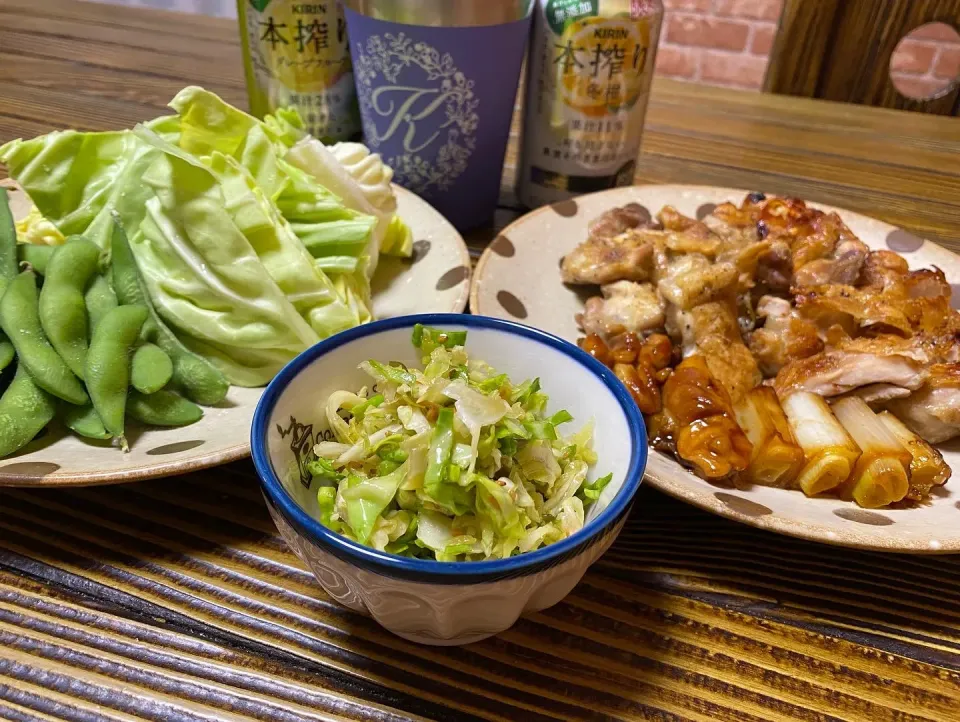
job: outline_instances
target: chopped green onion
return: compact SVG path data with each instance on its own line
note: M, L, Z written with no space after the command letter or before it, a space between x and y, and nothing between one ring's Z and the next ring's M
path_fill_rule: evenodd
M598 479L591 483L585 484L581 487L582 499L586 505L596 502L599 498L603 490L612 480L612 472Z
M401 367L390 365L385 365L373 360L369 361L371 368L387 380L402 385L413 385L416 381L416 376L405 369Z
M314 479L325 481L332 481L337 482L345 476L335 468L332 461L322 458L317 458L310 461L306 464L307 471L312 475Z
M523 426L528 432L530 438L537 439L555 440L557 437L556 431L553 425L550 421L526 421Z
M411 340L414 346L422 351L425 356L429 356L432 351L438 347L452 348L465 345L467 335L467 331L446 331L417 324L414 327Z
M518 403L524 403L530 395L536 393L540 388L540 384L539 377L526 381L516 388L511 392L509 400L511 404Z
M353 416L359 420L362 420L367 410L381 405L385 399L382 394L377 394L365 401L356 405L350 410Z
M439 487L443 480L445 470L450 460L454 443L453 427L454 411L450 406L439 410L428 454L428 464L424 479L424 489L428 495L436 499L439 494Z

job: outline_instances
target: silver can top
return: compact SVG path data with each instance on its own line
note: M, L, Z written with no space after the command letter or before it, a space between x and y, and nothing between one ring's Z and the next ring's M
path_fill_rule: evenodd
M528 16L536 0L344 0L345 6L361 15L390 22L413 25L439 27L472 27L504 24L524 19Z

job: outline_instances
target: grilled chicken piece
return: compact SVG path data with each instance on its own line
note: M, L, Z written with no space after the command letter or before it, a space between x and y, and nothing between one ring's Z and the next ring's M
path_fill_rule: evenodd
M894 333L907 337L913 334L913 327L904 311L905 301L891 296L889 292L876 288L857 289L849 285L831 284L797 289L794 299L798 315L813 324L823 333L834 326L840 326L849 336L854 337L866 330L882 333Z
M601 287L602 297L592 297L586 301L584 313L577 317L577 322L586 334L596 334L605 339L624 333L640 333L664 326L664 302L651 283L636 283L629 281L618 281Z
M642 232L634 229L626 231L612 238L601 237L588 239L564 257L561 266L561 275L564 283L575 284L594 284L601 285L621 280L641 282L649 280L651 276L653 253L653 243L650 237Z
M589 239L612 238L630 229L646 227L652 227L651 216L645 207L636 203L630 203L622 207L614 208L602 214L589 224Z
M935 364L927 369L923 386L906 398L892 400L885 407L924 440L931 444L940 443L960 434L960 364Z
M793 309L788 301L771 296L763 296L757 307L757 315L765 319L764 326L752 332L748 338L748 347L756 359L758 366L764 377L773 377L791 360L807 358L823 350L823 344L815 326L803 318Z
M856 286L874 287L883 289L903 281L909 271L907 262L903 257L892 251L881 250L870 252L866 258Z
M862 399L873 408L878 408L895 399L908 397L913 392L909 389L887 383L877 383L854 389L849 395L855 395Z
M735 405L752 389L760 383L762 379L757 363L742 339L734 305L728 302L710 302L695 307L688 312L691 333L698 354L702 355L712 375L723 387Z
M649 213L641 204L633 203L606 211L590 224L588 238L564 258L560 268L563 281L570 284L595 284L600 285L620 280L645 281L650 278L653 239L659 237L655 234L648 235L641 232L653 227Z
M666 300L684 311L726 294L735 287L739 277L738 269L731 263L711 262L706 256L691 253L679 256L667 262L666 269L657 269L657 288Z
M795 391L809 391L824 397L831 397L846 393L860 387L882 383L915 390L923 385L923 369L930 359L922 340L887 335L875 338L846 339L833 344L826 350L808 358L789 362L777 374L774 384L780 398L785 398Z
M863 265L869 253L868 247L857 238L848 238L837 243L831 254L800 265L794 260L794 285L799 287L826 284L854 284L860 276Z

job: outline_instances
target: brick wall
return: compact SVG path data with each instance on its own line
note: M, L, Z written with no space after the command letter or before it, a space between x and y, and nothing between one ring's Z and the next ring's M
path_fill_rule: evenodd
M689 81L753 89L761 87L782 6L783 0L663 0L666 12L657 61L657 72L664 76ZM891 72L899 90L915 97L925 97L933 94L956 78L960 72L960 37L945 25L932 25L919 28L901 43L891 62Z
M661 75L688 81L760 90L784 0L663 0L666 12L657 61L657 72ZM892 65L894 79L901 92L923 98L934 93L960 74L960 38L945 26L924 26L905 40L894 57ZM100 0L119 4L146 6L226 17L236 17L236 0Z

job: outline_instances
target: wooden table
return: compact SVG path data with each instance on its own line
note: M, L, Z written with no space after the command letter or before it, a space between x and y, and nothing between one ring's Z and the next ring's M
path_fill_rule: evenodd
M174 479L87 490L0 491L0 719L131 720L495 719L522 722L545 719L758 720L960 720L960 559L871 554L807 543L739 526L644 489L621 538L562 605L523 620L506 634L463 649L422 648L388 635L369 620L334 605L277 535L265 511L249 462ZM960 250L960 122L950 119L662 82L655 87L639 169L639 181L716 184L795 194L872 214ZM164 103L187 83L203 84L237 105L246 103L235 27L233 22L64 0L0 0L0 142L61 128L100 129L123 127L165 113ZM506 193L498 224L517 214ZM475 246L492 237L490 229L473 235Z

